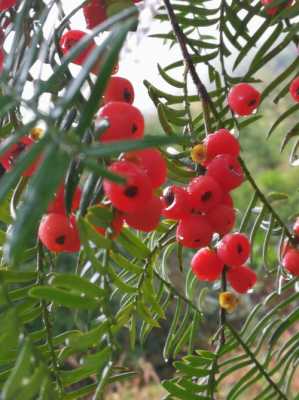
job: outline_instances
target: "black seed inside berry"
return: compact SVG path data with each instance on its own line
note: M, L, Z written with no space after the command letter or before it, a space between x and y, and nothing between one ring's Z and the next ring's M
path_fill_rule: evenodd
M243 251L243 249L241 245L239 243L237 246L237 250L238 254L241 254Z
M65 242L66 237L64 235L60 235L62 236L57 237L55 241L56 241L57 244L59 244L63 245Z
M138 130L138 126L135 124L133 124L131 130L131 131L133 134Z
M163 192L163 196L165 201L167 205L168 206L169 206L174 202L175 198L175 196L173 192L170 188L168 188Z
M126 102L130 103L132 98L131 93L128 89L124 89L123 97Z
M125 196L130 197L128 198L132 198L135 197L138 193L138 187L136 186L130 186L126 187L126 188L124 192Z
M209 201L212 197L212 192L208 191L209 192L205 192L201 197L201 201L205 202Z
M257 100L253 99L249 101L248 104L250 107L255 106L256 105L256 101Z

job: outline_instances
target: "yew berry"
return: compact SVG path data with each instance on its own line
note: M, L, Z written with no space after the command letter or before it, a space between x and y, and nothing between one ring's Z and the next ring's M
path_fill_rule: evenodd
M248 258L250 254L251 246L247 236L241 233L231 233L233 234L228 234L224 236L217 246L217 253L220 259L227 265L231 267L239 266L245 263Z
M179 223L177 227L176 236L177 241L183 246L190 248L201 248L210 244L213 234L213 230L206 217L201 215L190 215L183 218Z
M91 0L88 4L83 7L83 11L86 23L86 25L88 29L92 29L107 19L107 16L105 6L103 0Z
M209 164L207 168L207 175L213 177L222 187L224 191L230 191L238 187L243 183L244 177L242 169L237 159L232 156L227 154L223 154L215 157Z
M64 185L61 185L58 190L53 201L49 204L47 212L49 213L53 213L64 214L66 213L64 195L65 197L65 194ZM75 192L73 197L71 210L72 212L76 211L79 207L81 198L81 189L78 187L76 187Z
M299 236L299 217L297 217L295 222L293 226L293 230L296 236Z
M260 102L260 93L252 86L246 83L239 83L231 88L228 95L228 102L229 106L233 112L241 116L247 116L251 114L258 106Z
M178 220L186 216L190 211L191 206L189 205L190 199L189 194L185 188L176 185L172 185L164 189L163 194L161 198L162 204L162 214L164 217L169 219Z
M214 231L221 235L222 236L230 232L234 226L236 218L236 216L235 212L233 208L223 204L220 204L217 206L211 211L207 214L207 217Z
M265 13L271 16L273 16L277 14L281 9L289 7L292 3L292 0L288 1L289 0L285 0L285 2L276 7L269 7L265 8ZM272 4L274 0L261 0L262 5L266 6Z
M191 261L191 265L193 273L199 280L208 281L213 281L218 280L220 276L224 267L224 265L217 255L215 251L208 247L204 247L196 252Z
M62 214L51 213L44 216L41 221L38 232L38 236L41 241L46 248L51 251L59 253L60 252L75 252L79 251L80 247L80 241L78 231L76 227L74 217L69 218Z
M10 8L15 6L17 2L16 0L0 0L0 11L5 11L9 9Z
M137 108L130 104L122 102L110 102L104 106L99 110L98 119L107 119L109 123L109 128L101 135L99 140L102 142L116 141L121 140L133 140L142 138L144 134L144 119L142 114Z
M106 195L111 202L113 206L124 212L134 212L145 205L152 197L152 186L150 180L143 170L131 162L125 161L116 161L109 168L110 171L123 177L127 182L123 184L119 184L106 179L104 181L104 190Z
M107 103L114 101L117 101L124 102L132 104L134 100L134 89L131 83L128 79L120 77L111 77L109 81L106 89L104 95L104 102Z
M60 44L60 47L63 54L67 54L81 39L87 35L86 33L79 30L71 30L67 32L61 37L59 44ZM78 56L73 59L73 63L80 65L82 65L93 50L96 46L94 41L92 39L87 46L81 52Z
M208 165L209 162L218 155L223 154L229 154L232 156L237 158L240 152L240 148L239 141L233 136L229 130L225 129L220 129L214 133L209 135L205 138L203 142L204 154L204 158L202 161L202 165Z
M143 207L139 209L132 213L125 213L124 216L125 222L131 227L138 230L145 232L150 232L157 228L160 222L160 218L162 209L162 205L161 201L159 197L153 196L151 200Z
M294 248L291 248L287 250L283 258L282 263L283 267L290 273L295 276L299 276L299 250Z
M229 207L233 208L234 206L233 200L231 196L228 192L225 192L221 202L221 204L225 205Z
M117 238L121 232L124 224L124 217L123 213L119 212L118 210L114 210L114 213L113 218L109 227L109 231L111 231L111 233L110 238L113 239ZM104 236L106 235L106 230L108 229L101 226L96 226L95 228L97 232Z
M124 159L134 163L144 170L148 176L151 181L153 188L157 188L166 182L167 174L167 166L166 162L161 153L158 149L152 148L134 151L129 152L124 155Z
M247 293L255 284L257 280L257 279L256 275L254 271L248 267L244 265L229 269L227 273L227 278L229 282L233 289L239 293Z
M211 176L204 175L193 179L189 184L187 189L190 195L190 203L195 213L201 212L205 212L209 211L213 208L219 204L223 196L223 193L221 188L217 181Z
M299 102L299 76L293 80L289 88L290 93L293 99L297 102Z

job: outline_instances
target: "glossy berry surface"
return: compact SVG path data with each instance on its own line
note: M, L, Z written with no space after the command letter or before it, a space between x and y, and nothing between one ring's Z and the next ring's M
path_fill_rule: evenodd
M163 194L161 198L162 204L162 213L163 217L174 220L178 220L184 217L189 214L189 209L190 211L191 206L189 206L190 198L189 194L184 187L173 185L164 189Z
M124 155L124 159L128 160L143 169L148 176L154 188L157 188L165 183L167 176L167 166L166 162L161 153L158 149L151 148L141 150L129 152Z
M9 9L10 8L15 6L17 2L16 0L0 0L0 11L5 11Z
M227 265L231 267L239 266L245 263L250 255L251 247L250 243L246 235L239 233L231 233L233 234L228 234L224 236L217 246L217 253L220 259Z
M123 140L134 140L142 138L144 134L144 120L143 116L139 110L135 107L133 105L122 102L110 102L100 109L98 116L99 119L107 119L109 123L109 128L101 135L99 139L101 142L105 142Z
M124 212L134 212L143 207L152 197L152 186L150 180L143 170L131 162L125 161L116 161L109 168L110 171L121 176L126 179L126 183L120 184L111 181L107 179L104 180L104 191L106 195L111 202L113 206Z
M191 267L194 274L199 280L206 281L213 281L218 280L220 276L224 266L223 262L219 259L215 251L207 247L205 247L197 251L197 252L193 257L191 261Z
M215 157L209 164L207 168L207 175L212 177L220 184L224 191L230 191L237 188L243 183L244 177L242 169L240 164L237 159L232 156L227 154L223 154Z
M205 212L209 211L213 208L219 204L223 196L223 192L218 182L214 178L210 176L205 175L194 178L189 184L187 189L190 195L190 202L192 207L195 213L201 212Z
M231 88L228 95L228 102L229 106L233 112L241 116L246 116L251 115L253 111L257 109L260 102L260 93L252 86L246 83L239 83Z
M64 214L66 213L64 195L65 197L65 194L64 185L61 185L56 193L53 201L49 204L47 212L49 213L53 213ZM76 211L79 207L81 198L81 189L78 187L76 187L74 195L72 201L72 205L71 210L72 212Z
M153 196L153 198L149 200L145 206L141 208L132 213L125 213L124 216L125 222L131 227L138 230L145 232L150 232L157 228L160 222L160 218L162 209L162 205L161 201L159 197Z
M240 148L239 141L231 134L229 130L225 129L220 129L214 133L209 135L204 139L203 143L205 151L204 150L205 155L202 164L207 166L209 162L218 155L223 154L229 154L234 157L237 158L240 152Z
M86 36L86 33L79 30L71 30L67 32L61 37L59 44L60 44L60 47L63 54L67 54L82 38ZM89 44L81 52L78 56L73 59L73 63L80 65L82 65L93 50L95 46L95 43L92 39Z
M284 3L276 7L269 7L265 8L265 13L270 16L274 16L275 15L282 9L288 7L292 4L292 0L289 1L287 0ZM261 0L262 5L267 6L272 4L273 2L273 0Z
M118 77L111 77L109 81L106 89L104 95L104 102L107 103L114 101L121 102L125 102L131 104L133 103L135 94L134 93L134 89L131 83L128 79L120 77L116 76Z
M218 234L222 236L230 232L234 226L236 220L236 216L235 212L233 208L223 204L220 204L217 206L211 211L207 214L207 217L214 231L218 233Z
M107 19L106 9L105 7L104 0L91 0L88 4L83 7L83 12L86 23L86 27L89 29L92 29Z
M295 102L299 102L299 76L293 80L289 88L290 93L292 97L295 101Z
M232 198L230 194L227 192L225 192L221 201L221 204L225 205L232 208L234 207L234 203Z
M299 250L292 248L291 248L286 251L284 256L282 262L283 267L291 274L295 276L299 276Z
M248 267L244 265L240 266L237 266L239 267L229 269L227 273L227 278L229 282L233 289L239 293L246 293L251 289L252 289L255 284L257 280L257 279L256 275L254 271Z
M38 232L38 236L41 241L46 248L51 251L59 253L62 252L75 252L79 251L80 247L80 241L78 232L76 227L74 218L73 217L69 219L66 215L52 213L44 216L41 221Z
M213 230L206 217L199 215L189 215L191 216L184 217L179 223L177 227L176 236L177 241L184 247L193 248L201 248L205 246L209 245L213 235Z

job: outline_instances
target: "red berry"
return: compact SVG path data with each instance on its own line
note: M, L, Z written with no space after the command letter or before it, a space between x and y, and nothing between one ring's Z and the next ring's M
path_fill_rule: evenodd
M65 193L64 189L64 185L61 185L58 190L53 201L49 204L47 212L49 213L53 213L64 214L66 213L64 197ZM76 187L75 192L73 197L71 210L72 212L76 211L79 207L81 198L81 189L78 187Z
M159 225L162 208L162 204L160 198L153 196L153 198L144 206L146 207L141 207L133 213L125 213L124 216L125 222L131 227L138 230L145 232L149 232L154 230Z
M265 8L265 13L271 16L272 16L276 15L281 9L289 7L292 3L292 0L289 1L287 0L285 2L285 4L282 4L276 7ZM266 6L271 4L274 0L261 0L262 5Z
M221 235L222 236L230 232L234 226L236 218L236 215L234 209L230 207L223 204L220 204L207 214L207 217L214 231Z
M213 177L205 175L195 178L189 183L188 187L188 191L190 195L190 203L192 207L196 213L201 212L207 212L211 210L220 203L223 196L223 192L219 184Z
M0 0L0 11L5 11L9 9L10 8L15 6L17 2L16 0Z
M130 81L125 78L119 77L111 77L104 94L104 102L106 103L118 101L119 102L124 102L132 104L134 100L134 89Z
M88 29L92 29L107 19L107 17L105 5L103 1L101 0L91 0L88 4L83 7L83 11L86 23L86 25Z
M165 183L167 176L167 166L166 162L161 153L158 149L148 148L148 149L133 151L129 152L124 155L124 159L134 163L144 170L150 179L152 183L153 188L156 188L160 186Z
M248 267L244 265L243 266L239 266L234 268L229 269L227 273L227 278L229 282L233 289L239 293L245 293L252 288L255 284L257 280L257 278L255 272Z
M79 251L80 247L80 241L78 231L76 227L74 217L68 218L67 216L60 214L51 213L44 216L41 221L38 232L38 236L42 243L46 247L51 251L59 253L60 252L75 252Z
M294 248L291 248L287 250L283 258L282 263L283 267L290 273L295 276L299 276L299 250L298 250Z
M104 190L106 195L114 206L120 210L126 212L134 212L143 207L152 197L152 186L150 180L143 170L131 162L125 161L116 161L109 168L110 171L123 177L127 180L125 184L118 184L107 179L104 180Z
M9 171L13 168L17 161L20 154L31 146L35 142L28 136L22 136L18 142L14 144L0 157L0 161L3 166L5 170ZM31 176L36 170L41 160L40 157L35 161L23 172L22 176Z
M118 237L121 232L122 229L124 224L124 215L120 212L118 210L114 210L114 214L113 219L110 226L109 227L112 232L112 233L110 236L111 239L114 239ZM96 231L102 235L106 235L106 230L108 229L101 226L100 226L95 227Z
M163 194L161 198L163 208L162 211L162 215L166 218L176 220L178 220L186 216L190 213L191 206L189 206L190 198L189 193L185 189L185 188L174 185L168 187L164 189Z
M244 179L242 168L237 159L232 156L227 154L222 154L224 155L219 155L214 158L209 164L207 168L207 175L213 177L222 187L224 191L230 191L236 188L241 185Z
M230 194L226 192L223 197L221 202L222 204L227 206L233 208L234 206L233 200Z
M244 264L250 255L251 247L250 243L246 235L239 233L231 233L233 234L228 234L224 236L217 246L217 253L220 259L227 265L231 267L235 267Z
M247 116L251 114L258 106L260 102L260 93L252 86L246 83L239 83L231 88L228 95L228 102L229 106L233 112L239 115L243 116Z
M59 44L60 44L60 47L63 54L67 54L81 39L87 35L86 33L79 30L71 30L67 32L61 37ZM82 65L93 50L95 47L95 43L92 39L89 43L76 58L74 58L72 62L79 65Z
M179 223L177 227L176 236L176 240L183 246L190 248L201 248L210 244L213 234L213 230L205 216L197 215L190 215L183 218Z
M130 104L122 102L110 102L100 109L98 116L98 119L107 119L109 123L109 128L101 135L99 140L102 142L105 142L121 140L133 140L142 138L144 134L144 119L142 114L137 108Z
M208 281L213 281L218 280L220 276L224 267L223 263L218 257L215 251L214 251L208 247L204 247L196 252L191 261L191 266L193 272L199 280Z
M296 102L299 102L299 76L293 80L289 88L290 93L293 98Z
M213 133L208 135L205 139L203 143L204 146L205 158L202 164L207 166L209 162L218 155L223 154L229 154L237 158L240 152L240 148L239 141L231 134L229 130L225 129L221 129Z

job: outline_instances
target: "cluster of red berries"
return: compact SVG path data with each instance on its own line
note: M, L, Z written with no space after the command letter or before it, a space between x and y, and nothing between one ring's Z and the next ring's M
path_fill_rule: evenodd
M73 198L71 210L72 214L68 217L65 210L64 193L64 184L58 190L53 201L49 204L47 212L43 217L39 226L38 235L39 238L45 247L47 247L50 251L58 253L63 252L77 252L80 248L80 242L79 233L76 225L76 221L74 213L79 207L81 196L81 190L77 187Z
M108 18L114 15L120 11L124 9L124 7L131 7L134 3L138 3L142 0L124 0L126 1L120 0L90 0L83 8L84 18L85 16L86 24L88 29L92 29L96 26L103 22Z
M291 6L293 2L293 0L284 0L284 2L278 6L270 7L265 8L265 12L270 16L274 16L279 12L285 8L287 8ZM267 6L271 5L272 4L274 0L261 0L262 5Z
M286 240L283 247L282 252L282 264L283 266L288 272L294 276L299 276L299 249L291 244L288 239ZM299 218L297 218L293 226L293 230L295 238L295 240L299 240Z

